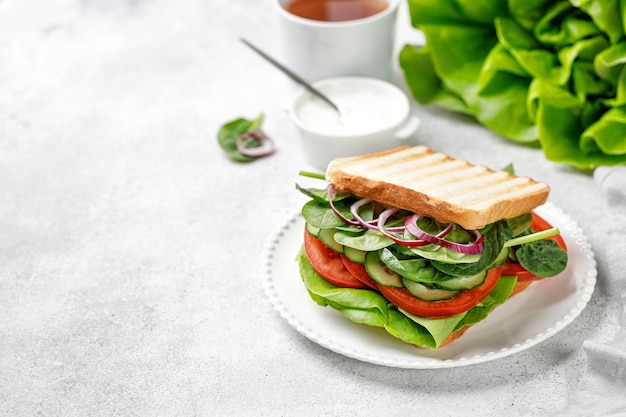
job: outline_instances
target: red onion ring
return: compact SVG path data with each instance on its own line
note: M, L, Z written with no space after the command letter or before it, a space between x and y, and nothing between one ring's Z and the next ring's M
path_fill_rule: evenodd
M331 208L337 217L350 226L363 227L368 229L380 231L383 235L396 243L410 247L424 246L429 244L433 244L447 248L465 254L479 254L484 250L483 238L478 230L468 231L476 237L475 241L468 244L461 244L444 240L444 237L454 229L456 225L450 222L448 226L436 235L432 235L422 230L416 223L424 216L413 214L406 218L403 226L385 228L384 226L389 218L401 210L398 208L390 208L383 211L376 219L369 221L364 220L358 212L361 207L373 201L367 198L363 198L358 200L350 206L350 211L355 220L350 219L343 215L336 207L333 201L338 192L332 184L329 184L327 188L327 198ZM406 230L419 239L406 239L395 235L392 233L403 233Z
M363 227L370 229L377 229L378 220L375 219L371 221L367 221L362 218L358 212L361 207L371 202L371 199L364 198L357 201L351 205L350 209L351 213L356 221Z
M259 157L268 155L274 152L275 149L272 140L264 134L258 131L251 131L242 135L237 139L236 146L238 151L245 156L254 157ZM252 138L260 145L258 146L249 147L245 146L246 141Z
M435 236L438 238L443 238L450 232L454 229L456 225L453 223L449 223L447 227Z
M378 229L383 235L396 243L404 246L411 247L424 246L430 244L424 240L416 240L406 239L393 235L392 232L400 232L404 231L405 227L389 228L385 228L384 226L389 217L390 217L397 213L401 209L395 208L391 208L384 211L379 215L378 220Z
M345 223L352 226L361 226L359 222L354 220L349 219L342 214L335 206L333 200L337 193L336 188L330 183L327 188L327 199L329 203L331 208L337 217L338 217Z
M460 253L469 254L481 254L484 248L484 238L478 230L468 231L476 237L475 241L465 244L461 244L444 240L441 235L443 232L435 236L428 233L423 230L417 225L417 221L424 217L417 214L413 214L406 219L404 224L409 232L415 236L428 242L434 244L453 250ZM451 230L450 225L443 231L447 230L446 235Z

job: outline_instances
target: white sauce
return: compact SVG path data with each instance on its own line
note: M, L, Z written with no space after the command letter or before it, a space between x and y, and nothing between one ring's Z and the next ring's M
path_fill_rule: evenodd
M340 136L359 135L375 132L391 128L402 122L406 116L408 101L405 95L393 86L381 84L361 84L349 82L343 82L319 86L320 91L340 108L340 116L334 109L321 99L309 93L303 95L300 101L296 104L295 111L296 116L305 129L312 130L320 133Z

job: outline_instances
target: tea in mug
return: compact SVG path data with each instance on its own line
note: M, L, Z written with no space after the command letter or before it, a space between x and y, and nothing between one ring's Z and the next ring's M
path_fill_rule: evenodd
M336 21L346 21L364 18L374 15L386 9L388 6L387 0L291 0L286 3L285 8L287 11L297 16L308 19L331 22Z

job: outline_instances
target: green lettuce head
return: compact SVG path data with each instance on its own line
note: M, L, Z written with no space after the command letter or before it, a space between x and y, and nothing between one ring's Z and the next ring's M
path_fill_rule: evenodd
M626 164L626 3L618 0L408 0L413 25L425 34L426 45L404 45L399 58L409 89L417 101L423 104L434 104L450 110L471 115L488 128L518 143L541 146L548 159L587 170L602 165Z

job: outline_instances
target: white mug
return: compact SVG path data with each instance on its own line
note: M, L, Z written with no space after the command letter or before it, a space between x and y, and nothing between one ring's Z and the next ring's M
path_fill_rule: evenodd
M321 21L303 18L288 12L285 7L289 0L273 0L279 17L279 34L286 66L310 82L328 78L343 76L364 76L387 80L391 79L397 11L400 0L387 0L388 6L381 12L361 19L341 21Z

